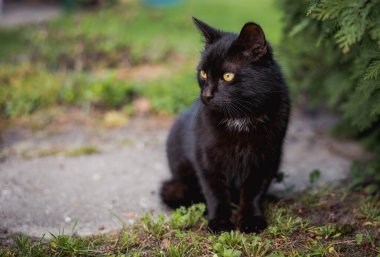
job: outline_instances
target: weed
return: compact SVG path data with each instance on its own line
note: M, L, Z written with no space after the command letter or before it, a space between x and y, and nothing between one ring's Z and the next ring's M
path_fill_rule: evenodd
M153 236L157 238L162 238L162 237L166 231L166 226L164 226L165 222L165 217L163 214L157 215L159 216L155 219L153 218L151 213L149 213L142 216L141 220L144 226L144 229Z
M371 232L367 230L365 230L364 234L366 242L373 247L377 247L375 246L378 245L378 247L380 242L378 241L379 239L380 233L379 231L375 232Z
M359 245L361 245L364 241L364 235L360 233L358 234L356 234L355 237L355 242Z
M216 240L214 240L213 249L215 253L219 256L240 256L240 255L257 257L266 256L270 252L271 246L271 241L266 239L262 239L260 236L243 234L235 231L225 232L218 236Z
M311 172L310 172L309 176L309 180L311 184L315 184L320 178L321 173L320 170L316 169L314 170Z
M273 207L269 209L271 209L270 218L270 224L271 224L268 228L268 232L274 236L276 237L282 235L280 236L285 236L290 234L300 229L303 229L307 227L308 223L300 217L295 216L291 214L288 209L283 208Z
M213 249L216 253L218 257L240 257L242 253L241 252L241 251L234 249L227 248L220 244L215 244L213 247Z
M380 221L380 203L377 199L373 198L366 198L360 202L360 213L366 218L372 220Z
M165 256L170 257L182 257L184 256L189 257L194 256L193 254L193 250L191 246L185 242L181 241L183 242L181 242L177 244L172 243L170 244L169 245L167 249L167 254L165 254Z
M189 228L199 223L200 223L202 227L206 222L207 221L203 218L205 210L205 205L203 204L195 204L188 208L182 207L181 207L177 209L171 214L169 222L170 227L174 228L183 229Z
M379 234L375 232L370 232L372 231L365 230L364 233L365 234L361 233L355 235L355 240L356 244L360 245L365 244L367 244L371 246L371 247L375 247L378 239Z
M22 234L21 234L16 237L15 241L16 245L16 254L15 256L34 256L45 257L49 256L46 252L46 243L43 242L44 238L43 236L39 241L35 242L32 242L31 239L26 236ZM14 256L7 251L5 251L2 253L0 248L0 256Z
M252 236L254 237L248 238L249 239L243 241L243 251L244 255L249 256L256 257L260 257L267 256L267 255L271 248L271 241L266 239L262 239L261 237L254 235Z
M320 242L316 240L313 240L312 242L308 244L306 248L307 248L309 252L309 256L322 256L320 257L329 256L339 256L336 251L334 247L331 245L327 245Z
M32 246L31 247L31 242L29 238L24 235L20 234L16 239L16 245L20 254L23 256L30 254Z
M241 251L237 249L241 248L244 238L245 240L244 235L240 233L235 231L230 231L232 232L225 232L221 234L213 245L213 249L218 256L239 256L241 255Z
M122 231L119 236L118 241L116 247L117 248L119 253L122 251L125 252L130 252L132 247L136 246L138 241L137 236L133 234L127 233L126 231Z
M245 236L239 232L235 231L231 231L229 232L225 232L220 235L217 240L217 242L221 244L230 248L236 248L240 247L245 239Z
M308 228L309 231L318 236L326 239L330 237L336 238L340 236L341 236L341 232L339 231L335 225L325 225L327 226L316 227L312 227Z
M83 238L69 235L66 235L62 233L62 234L57 235L51 234L52 238L50 244L51 247L53 252L54 252L58 255L69 255L74 256L82 254L90 254L96 252L95 250L91 250L90 247L89 241Z

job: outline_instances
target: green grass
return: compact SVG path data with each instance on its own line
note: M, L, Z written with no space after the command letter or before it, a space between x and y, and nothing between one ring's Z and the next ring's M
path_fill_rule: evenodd
M191 257L206 256L231 257L246 256L270 256L274 257L287 256L327 256L380 256L380 230L379 212L363 215L363 204L370 202L379 203L379 199L366 197L361 193L354 193L347 189L329 189L324 191L313 192L311 197L316 198L320 204L309 205L298 199L300 195L295 195L291 198L278 201L267 202L266 213L270 226L260 234L246 234L235 231L213 234L207 231L206 227L207 221L204 215L205 208L203 204L195 205L187 209L183 208L177 209L168 217L161 215L155 217L149 213L145 215L134 225L126 226L121 230L113 233L83 237L66 234L51 235L51 239L35 239L21 235L12 237L13 244L1 249L0 256L165 256L174 257L187 256ZM306 192L301 195L310 194Z
M238 32L245 22L252 20L261 24L266 32L268 39L276 45L279 41L281 30L281 12L275 8L274 0L237 1L215 0L204 2L191 0L180 6L168 8L151 8L134 1L93 11L68 14L47 23L0 30L0 106L0 115L7 118L13 118L25 115L57 105L76 105L106 109L120 108L131 103L137 97L142 96L151 100L152 112L177 113L188 107L198 94L195 80L194 69L202 46L200 34L190 20L192 15L204 20L214 26L230 31ZM126 78L120 79L114 74L119 70L127 70L131 67L165 62L169 71L165 77L147 81Z
M110 71L100 75L84 73L63 72L51 73L43 68L27 65L18 67L4 66L0 70L0 112L1 116L12 118L28 115L36 111L59 105L72 105L81 107L85 109L92 107L100 109L119 109L130 106L136 97L145 97L150 101L152 113L162 113L173 114L184 110L195 100L198 94L198 89L192 69L181 71L177 74L170 76L166 75L153 80L144 81L132 80L124 80L117 78L114 72Z
M191 59L195 59L200 47L200 36L191 21L191 15L204 20L214 26L225 30L238 32L246 21L255 21L262 25L269 40L275 44L279 42L281 30L281 12L274 7L274 0L257 0L248 2L243 0L230 1L212 0L205 2L190 0L179 6L168 8L153 8L141 5L139 1L129 1L125 4L103 9L96 12L82 13L67 15L43 25L10 30L10 29L0 31L1 43L0 60L17 50L23 54L28 53L27 59L50 64L57 68L64 66L71 67L80 66L79 61L87 68L115 66L120 59L127 58L132 64L155 61L165 61L170 54L181 54ZM27 46L22 50L21 45Z
M9 58L10 58L15 55L19 55L23 54L26 50L25 45L24 43L26 30L22 28L17 28L19 29L4 29L0 30L1 45L0 50L0 59L3 60Z

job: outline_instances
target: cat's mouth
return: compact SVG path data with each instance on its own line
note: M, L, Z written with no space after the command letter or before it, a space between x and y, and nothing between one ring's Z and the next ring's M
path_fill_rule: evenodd
M201 97L201 102L202 100L203 105L210 109L214 111L221 111L222 107L215 103L215 100L211 99L208 99L204 97Z
M208 109L214 113L216 113L220 116L226 117L230 117L232 115L229 115L228 107L219 103L218 103L215 101L210 101L206 102L202 100L203 105Z
M205 101L201 99L204 106L208 109L215 113L218 113L219 115L229 119L244 119L251 116L254 113L250 106L246 105L244 105L228 101L218 101L214 99L210 101Z

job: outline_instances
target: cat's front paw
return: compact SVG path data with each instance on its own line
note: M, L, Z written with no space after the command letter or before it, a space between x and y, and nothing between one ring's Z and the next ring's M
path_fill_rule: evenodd
M213 219L208 221L208 229L212 232L217 233L234 230L234 226L232 222L229 220L217 219Z
M250 233L254 232L255 233L260 232L266 228L267 227L267 223L264 217L262 216L254 216L240 221L239 223L239 227L240 231L246 233Z

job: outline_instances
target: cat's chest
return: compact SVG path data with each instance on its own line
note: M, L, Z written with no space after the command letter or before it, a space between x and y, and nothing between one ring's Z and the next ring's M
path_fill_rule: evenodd
M239 184L258 166L260 153L258 149L255 146L254 142L250 141L241 142L237 141L220 140L219 142L211 146L207 147L203 153L203 163L205 170L210 170L214 172L223 173L229 181L235 183Z
M230 169L242 169L249 166L255 165L262 157L268 143L268 136L265 132L266 123L264 119L258 119L240 118L238 119L224 119L217 121L212 121L208 120L200 126L197 135L197 148L199 149L198 156L211 166L219 166Z
M255 144L255 142L251 139L253 138L248 138L244 139L236 140L231 140L225 139L220 141L216 143L214 147L217 148L222 156L230 156L234 158L242 157L247 156L253 155L257 150Z
M210 163L221 165L225 167L234 168L243 168L243 166L248 166L253 165L256 159L256 155L259 154L259 150L254 141L252 137L233 138L225 136L221 136L220 138L215 139L215 141L204 149L205 150L204 154Z

